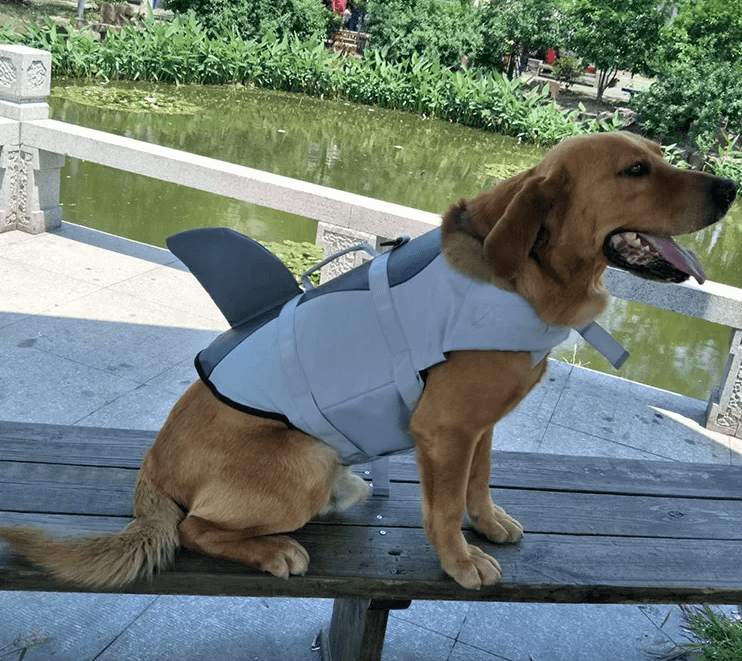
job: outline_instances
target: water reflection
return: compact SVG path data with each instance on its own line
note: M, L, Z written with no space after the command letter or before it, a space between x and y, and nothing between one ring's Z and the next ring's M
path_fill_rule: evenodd
M493 174L504 167L526 168L538 162L545 150L518 144L516 140L403 113L243 87L160 87L168 94L178 96L203 108L194 116L163 116L102 110L53 98L51 104L54 118L279 174L438 213L460 198L473 196L497 182ZM69 158L62 174L62 200L66 220L163 247L167 236L175 232L204 225L227 225L260 240L313 240L317 224L307 219ZM633 354L621 371L621 376L703 399L716 384L728 350L729 329L637 304L615 300L601 320ZM680 241L700 255L710 279L742 287L742 270L737 266L736 253L741 238L742 205L737 204L726 222ZM612 372L612 368L590 349L580 349L575 355L565 351L563 357L598 370ZM150 95L157 86L147 85L143 91Z
M434 212L442 212L453 200L472 196L496 181L486 170L487 165L502 163L525 168L539 161L544 152L537 148L521 148L515 140L477 132L452 124L373 108L237 86L209 87L187 86L167 93L181 95L204 109L194 116L161 116L101 110L53 98L51 114L54 118L311 182ZM66 214L66 220L86 224L91 216L100 228L127 236L134 231L139 239L161 246L171 231L206 224L229 224L259 239L314 239L316 224L306 219L123 173L115 173L85 162L65 180L63 196L78 205ZM127 219L121 218L121 208L126 208Z

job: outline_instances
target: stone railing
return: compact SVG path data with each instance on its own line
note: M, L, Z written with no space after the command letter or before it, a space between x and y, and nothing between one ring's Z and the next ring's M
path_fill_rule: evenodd
M415 237L440 223L438 215L213 159L48 119L46 99L50 88L51 54L22 46L0 45L0 231L18 230L35 233L56 229L61 223L59 200L60 170L68 156L151 177L318 220L317 240L327 254L364 240L377 247L382 240L405 233ZM641 280L617 269L608 269L608 285L615 297L637 302L725 325L732 329L731 347L721 386L710 395L706 427L742 438L742 290L709 281L702 287L691 284L668 286ZM359 263L362 258L358 252L332 263L323 274L324 279Z

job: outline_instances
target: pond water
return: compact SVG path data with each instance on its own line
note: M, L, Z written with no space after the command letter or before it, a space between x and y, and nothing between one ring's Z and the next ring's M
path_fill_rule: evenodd
M65 121L437 213L459 198L471 197L499 180L537 163L546 150L518 144L516 140L399 112L243 87L176 87L126 84L125 89L140 89L143 97L170 96L196 105L201 109L193 115L172 115L106 110L51 96L51 117ZM65 220L161 247L169 234L204 225L229 226L262 241L314 241L317 224L311 220L74 159L68 159L62 173L61 201ZM614 300L601 321L633 355L620 371L620 376L702 399L717 385L729 345L729 329L638 304ZM727 221L681 241L700 255L710 279L742 287L742 271L735 260L742 224L742 205L737 204ZM597 370L616 373L600 356L587 348L555 356ZM55 92L60 92L70 81L55 81Z

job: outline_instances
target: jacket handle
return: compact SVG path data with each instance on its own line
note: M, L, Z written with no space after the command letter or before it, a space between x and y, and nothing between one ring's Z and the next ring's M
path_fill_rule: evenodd
M314 289L314 285L309 278L311 274L338 258L349 253L362 250L369 254L373 258L377 257L380 253L369 244L364 242L359 244L343 249L327 257L314 266L309 269L302 274L301 279L302 284L306 290Z

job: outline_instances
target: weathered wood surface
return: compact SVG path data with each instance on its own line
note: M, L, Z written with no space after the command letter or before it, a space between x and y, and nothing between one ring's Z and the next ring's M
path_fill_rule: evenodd
M497 452L493 459L491 485L498 487L531 488L564 491L714 498L728 499L729 494L742 491L742 472L723 465L581 457L570 457L568 461L557 459L555 455ZM156 432L146 431L43 425L0 421L0 460L92 466L139 468L144 452L154 440ZM413 456L404 455L391 461L390 478L396 482L418 482Z
M229 563L181 551L172 570L160 574L151 582L130 586L126 592L162 594L205 594L357 598L642 603L740 603L742 591L742 469L728 466L579 458L497 452L492 473L493 484L507 486L494 490L495 500L523 523L527 533L519 545L493 545L469 529L466 538L496 556L503 568L503 582L476 592L464 590L443 574L434 551L422 532L418 489L414 464L408 460L392 461L392 499L372 499L349 512L309 524L294 535L310 552L311 562L307 575L285 581ZM58 534L73 535L120 530L129 521L133 484L142 454L154 438L154 433L0 423L0 525L30 523L44 526ZM0 543L0 590L75 590L14 557Z

